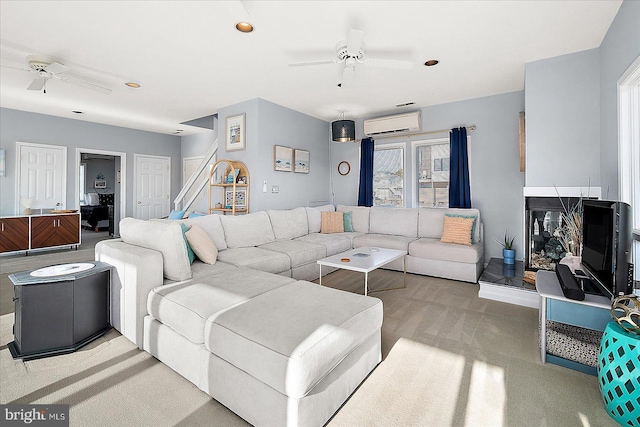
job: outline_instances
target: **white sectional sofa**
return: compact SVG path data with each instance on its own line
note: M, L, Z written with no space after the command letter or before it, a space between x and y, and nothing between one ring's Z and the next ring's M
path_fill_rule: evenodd
M321 234L321 211L335 211L332 205L316 208L263 211L241 216L205 216L182 221L188 226L197 225L208 235L218 250L217 261L211 265L197 260L190 264L180 221L162 220L143 221L125 217L120 224L121 239L100 242L96 247L96 259L114 265L111 302L113 326L140 348L150 353L253 425L323 426L381 359L382 302L378 299L323 287L309 282L320 275L316 260L359 246L376 246L407 250L407 270L411 272L476 282L483 265L482 226L478 210L373 208L338 206L337 211L352 212L353 232ZM439 241L445 213L476 216L474 245L447 244ZM401 263L390 268L403 269Z

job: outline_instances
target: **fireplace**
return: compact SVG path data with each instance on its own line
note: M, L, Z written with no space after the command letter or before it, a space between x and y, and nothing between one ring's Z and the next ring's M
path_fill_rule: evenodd
M579 203L582 198L599 198L600 189L576 187L551 188L527 187L525 191L525 247L524 262L526 270L555 270L555 266L566 254L559 238L559 230L566 226L561 215L564 211L569 211Z

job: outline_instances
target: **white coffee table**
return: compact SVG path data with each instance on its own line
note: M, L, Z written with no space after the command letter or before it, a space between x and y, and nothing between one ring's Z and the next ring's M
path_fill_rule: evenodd
M368 273L399 258L403 258L404 267L403 278L403 286L399 287L376 290L372 290L371 292L385 291L389 290L406 288L406 251L392 249L369 247L359 247L317 261L320 269L320 275L319 282L322 286L322 267L327 266L365 273L364 288L364 295L368 295ZM363 256L356 255L361 253Z

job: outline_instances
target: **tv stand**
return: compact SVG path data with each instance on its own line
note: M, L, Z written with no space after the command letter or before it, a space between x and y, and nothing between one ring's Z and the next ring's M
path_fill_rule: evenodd
M602 332L612 319L610 313L611 303L610 299L604 296L585 293L585 299L581 301L569 299L565 297L554 272L539 270L536 277L536 288L540 298L540 331L541 363L549 362L590 374L596 375L596 368L584 364L547 353L547 321L555 322L589 330Z

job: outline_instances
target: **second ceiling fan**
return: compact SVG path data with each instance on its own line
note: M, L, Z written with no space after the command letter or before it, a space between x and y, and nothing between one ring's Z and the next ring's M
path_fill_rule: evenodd
M360 63L369 66L397 69L405 70L409 70L413 68L413 62L404 60L369 58L366 55L364 40L364 32L356 29L351 29L349 33L346 41L339 41L336 46L336 52L337 56L335 59L307 62L289 64L290 67L309 66L337 63L344 63L345 67L343 71L342 77L341 88L352 86L356 64Z

